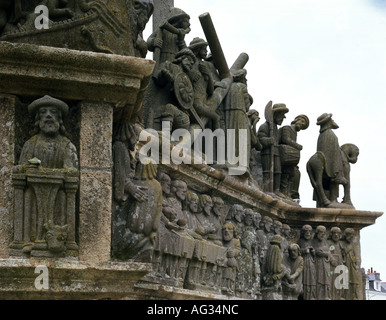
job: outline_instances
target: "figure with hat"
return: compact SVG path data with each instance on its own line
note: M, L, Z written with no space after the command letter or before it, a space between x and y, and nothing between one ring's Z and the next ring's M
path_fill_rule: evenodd
M68 105L64 102L46 95L42 98L36 100L28 106L28 113L35 118L35 128L36 134L24 144L19 161L20 165L28 164L31 159L36 158L40 160L42 167L49 168L65 169L71 172L77 172L78 162L77 152L75 147L69 139L65 136L66 132L63 122L63 118L67 115L69 109Z
M281 125L285 118L285 114L289 112L289 110L285 104L276 104L272 106L272 102L269 102L265 110L265 114L266 122L259 127L258 133L258 137L262 147L261 156L263 171L263 190L268 193L272 193L282 198L286 197L280 192L281 172L281 165L279 149L279 139L278 126Z
M21 199L14 201L22 201L24 207L22 212L24 223L22 232L23 236L22 254L26 255L41 256L60 256L67 254L76 255L78 248L75 242L75 196L79 179L77 150L71 141L65 136L66 132L62 119L67 115L70 107L64 102L47 95L32 102L28 107L28 111L35 121L35 133L23 146L18 164L14 169L14 181L22 181L27 176L28 182ZM50 247L50 236L56 230L63 230L64 227L68 232L68 238L60 241L66 241L66 247L62 242L60 253ZM15 213L15 221L21 216ZM63 181L66 187L63 188Z
M300 152L303 148L303 146L297 143L297 133L302 130L306 130L309 126L309 118L305 115L298 115L289 126L284 126L279 129L279 148L281 159L282 170L280 191L289 199L301 199L298 191L300 182L300 171L298 166L300 159Z
M317 123L320 127L320 133L317 145L317 151L310 159L307 163L307 171L312 185L314 189L314 198L317 202L317 207L342 208L354 208L351 201L350 190L350 163L356 163L359 153L358 147L353 144L347 144L340 146L337 137L333 131L339 127L332 118L332 114L325 113L318 118ZM344 185L344 197L342 203L338 203L337 199L339 195L339 185Z
M154 52L154 59L156 62L155 73L158 69L158 66L162 64L166 61L172 62L176 54L182 49L186 48L185 35L190 32L190 16L181 9L173 7L170 12L169 17L165 23L160 26L147 40L148 50Z

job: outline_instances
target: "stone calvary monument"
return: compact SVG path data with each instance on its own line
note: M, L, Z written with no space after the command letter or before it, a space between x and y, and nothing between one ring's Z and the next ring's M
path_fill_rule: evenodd
M7 0L0 3L0 136L1 140L0 211L0 299L135 299L360 300L365 298L361 267L360 230L373 224L382 213L355 210L350 195L350 165L360 161L358 147L352 144L340 145L334 131L338 126L329 112L314 120L301 113L288 125L282 125L289 108L283 103L268 102L267 106L253 106L253 89L247 86L248 53L242 53L229 67L210 14L198 16L206 39L195 37L188 43L185 35L195 32L190 27L191 16L168 0L90 0L42 1ZM317 208L302 208L299 203L300 161L302 146L297 141L297 134L313 125L321 126L316 153L309 160L306 167ZM153 34L144 40L143 30L153 15ZM46 270L43 287L36 280L41 269ZM343 203L338 202L340 184L344 187ZM148 51L153 52L153 61L145 58Z

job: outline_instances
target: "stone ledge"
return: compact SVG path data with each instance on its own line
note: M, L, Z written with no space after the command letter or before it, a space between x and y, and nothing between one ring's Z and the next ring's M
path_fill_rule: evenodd
M1 41L0 46L0 92L24 96L41 96L46 94L54 96L58 99L100 101L123 105L128 105L137 110L142 101L144 92L149 82L154 67L155 61L133 57L49 47L26 44L17 44Z
M66 259L51 260L49 259L2 259L0 262L0 299L15 299L19 300L28 299L41 299L45 300L60 299L64 299L68 300L75 299L111 299L115 300L124 299L136 299L137 297L134 291L134 285L147 274L153 270L151 264L128 262L110 262L102 264L90 264L74 260ZM39 274L34 272L37 266L47 266L49 273L49 290L39 290L35 288L35 281Z

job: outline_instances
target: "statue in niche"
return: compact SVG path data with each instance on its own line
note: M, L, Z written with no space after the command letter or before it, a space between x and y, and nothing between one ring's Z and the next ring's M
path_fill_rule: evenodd
M146 58L147 53L148 49L147 42L143 38L143 32L154 11L154 4L153 0L134 0L134 14L133 16L134 26L132 29L132 37L134 44L135 56L143 58Z
M288 248L288 252L284 256L284 264L288 271L288 276L284 278L282 282L283 294L283 300L297 300L303 290L303 277L304 261L301 255L299 245L295 243L291 243Z
M281 179L281 184L280 191L289 199L301 199L298 191L300 182L300 171L298 166L300 159L300 152L303 148L303 146L297 143L297 133L302 130L306 130L309 126L309 120L307 116L303 115L299 115L293 121L290 126L284 126L279 129L279 148L282 168Z
M237 258L239 256L241 248L240 240L236 238L235 233L236 228L233 223L228 221L223 226L223 245L227 250L226 254L226 258L225 269L223 275L223 288L228 295L234 295L235 291L235 284L236 274L238 273L239 269Z
M263 147L261 153L261 158L263 170L263 190L268 193L272 193L282 198L286 197L280 192L281 170L281 166L279 148L279 138L277 126L282 124L283 120L285 119L285 115L289 110L285 104L276 104L271 108L269 103L266 108L266 122L259 127L258 134L259 140Z
M18 164L14 169L13 179L15 190L15 226L15 238L11 248L17 250L22 249L23 254L28 255L46 257L62 255L77 255L78 247L75 241L75 197L79 182L78 159L76 148L66 136L66 130L63 124L63 118L67 115L69 108L65 102L49 96L45 96L32 102L28 107L28 111L35 121L35 134L23 146ZM59 254L56 250L50 250L46 238L48 227L52 230L67 225L68 228L65 248Z
M345 229L343 234L344 240L342 243L343 255L343 259L344 265L348 268L349 290L345 290L345 300L359 300L358 289L359 291L360 277L359 273L360 267L360 255L356 253L355 248L354 242L355 234L355 230L351 228Z
M350 163L356 163L359 155L359 150L354 144L347 144L341 147L339 145L338 139L333 130L339 127L332 118L332 114L325 113L318 118L317 124L321 126L317 147L317 153L311 157L307 164L307 171L312 185L314 189L314 198L317 202L317 207L340 208L354 208L351 201L350 192ZM338 203L337 199L339 195L339 185L344 185L344 195L342 203Z
M154 52L154 59L157 63L158 67L167 61L173 61L177 52L178 52L186 47L185 36L191 31L190 26L190 16L182 10L178 8L171 8L170 15L166 22L162 25L154 32L150 36L147 41L148 46L148 50Z
M342 232L339 227L331 227L330 238L328 241L331 258L331 270L332 274L331 279L331 294L332 300L340 300L344 299L343 290L335 285L335 281L339 274L337 274L333 271L338 267L343 265L342 247L341 240Z
M304 261L303 278L303 300L316 300L316 279L315 256L315 250L313 246L312 237L312 227L309 225L304 225L301 230L300 238L298 242L300 249L300 251Z
M249 167L253 178L258 184L259 188L263 188L263 182L262 177L263 175L261 161L261 154L262 146L259 140L257 132L257 124L260 120L259 113L256 109L250 109L247 114L249 119L250 125L250 134L251 146Z
M331 258L330 253L329 246L327 242L326 235L326 228L323 226L318 226L316 229L316 236L313 240L312 244L314 249L315 255L316 282L316 298L319 300L331 300L331 289L330 266Z

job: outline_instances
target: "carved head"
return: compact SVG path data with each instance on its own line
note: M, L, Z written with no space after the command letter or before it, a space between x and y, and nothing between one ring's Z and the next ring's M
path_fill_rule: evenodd
M166 174L162 172L159 172L157 178L157 179L160 183L162 188L162 190L165 195L169 195L171 191L171 178Z
M64 133L65 131L62 118L64 116L68 113L68 105L64 102L47 95L43 97L32 102L28 107L28 112L33 116L35 116L35 125L36 131L39 131L48 136L54 136L60 133Z
M296 131L305 130L309 127L309 118L305 115L298 115L291 124L295 126L295 129Z
M269 216L264 216L262 220L262 224L266 232L272 232L273 221L272 218L268 217Z
M356 145L352 144L345 144L341 146L341 149L347 157L348 162L354 164L357 162L359 154L359 149Z
M200 200L197 194L193 192L188 192L186 197L187 203L189 210L193 213L199 213L200 209L199 205L200 201Z
M231 207L229 214L232 219L238 222L243 222L244 210L243 206L236 204Z
M212 198L213 202L213 210L214 214L218 217L223 217L224 213L224 204L225 206L223 199L219 197L214 197Z
M350 243L353 241L355 234L355 233L354 229L350 228L348 228L344 230L344 235L347 242Z
M135 0L134 3L134 8L136 15L135 14L137 25L138 31L141 32L144 30L154 10L154 4L153 0Z
M251 226L253 223L254 211L251 209L246 209L244 212L244 222L246 226Z
M339 227L333 227L331 230L331 238L334 242L338 242L340 240L342 231L341 230Z
M256 228L260 228L261 220L262 219L261 214L255 211L254 210L253 223Z
M173 180L171 184L171 190L172 194L176 194L175 195L180 201L184 201L186 199L187 191L187 185L184 181L180 180Z
M288 253L291 260L296 260L300 255L300 249L299 245L295 243L291 243L288 248Z
M227 242L231 241L234 237L235 231L235 226L230 222L226 222L223 226L222 230L223 238L224 241Z
M213 205L213 202L211 196L207 195L201 195L200 200L200 205L205 215L209 216L211 213Z
M55 226L51 220L49 222L45 224L45 227L47 231L45 237L49 251L58 254L64 253L66 249L66 242L68 234L68 231L69 225L62 226L56 225Z
M312 238L312 227L309 225L305 225L302 227L301 234L301 235L304 239L309 240Z
M317 125L320 125L321 129L320 130L322 131L326 129L338 129L339 127L336 123L332 118L332 114L330 113L323 113L317 120Z
M285 118L285 114L289 112L289 110L286 106L285 104L275 104L272 109L273 115L273 119L275 124L277 125L281 125L286 117Z
M319 241L321 241L325 239L326 237L326 228L323 226L318 226L316 229L316 236Z

